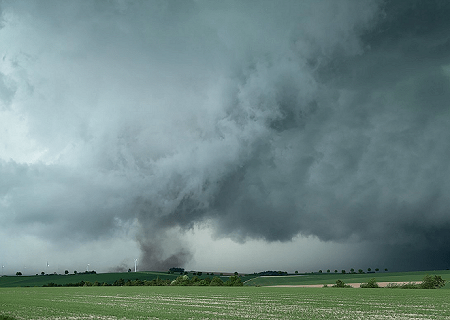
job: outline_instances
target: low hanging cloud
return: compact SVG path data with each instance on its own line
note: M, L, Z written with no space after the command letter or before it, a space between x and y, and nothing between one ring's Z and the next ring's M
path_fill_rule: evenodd
M2 2L0 93L1 132L0 159L0 212L4 229L19 230L53 241L86 241L116 237L119 230L136 229L135 237L142 251L141 268L164 270L188 262L192 254L174 234L174 230L188 230L199 224L213 229L215 236L242 242L249 240L288 241L300 234L332 242L358 241L367 243L374 254L403 268L448 266L449 216L449 129L450 73L449 4L445 1L348 1L236 1L222 2L194 1L28 2ZM418 255L427 258L417 263Z

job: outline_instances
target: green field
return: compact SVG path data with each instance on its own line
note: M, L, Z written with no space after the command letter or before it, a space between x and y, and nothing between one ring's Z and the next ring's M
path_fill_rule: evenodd
M52 275L18 276L8 276L0 277L0 287L41 287L50 283L54 283L60 285L65 285L69 283L77 283L81 281L95 283L96 281L101 284L103 283L112 284L117 280L122 279L126 282L128 280L145 280L149 281L157 278L174 280L181 274L169 274L166 272L126 272L122 273L108 273L88 274ZM241 281L246 281L255 276L244 276ZM213 277L213 276L204 274L199 278ZM221 278L225 281L230 277L228 276L222 276ZM189 278L193 276L193 273L188 273Z
M367 282L370 278L375 278L377 282L417 282L422 281L425 275L438 275L450 282L450 270L439 270L437 271L398 272L385 272L365 274L349 274L333 273L311 274L288 276L256 277L245 282L245 286L263 286L286 285L303 285L326 284L334 284L339 279L347 283L360 283ZM450 283L447 283L444 288L450 289Z
M365 274L318 273L301 275L283 276L255 277L255 275L243 276L242 280L246 286L264 286L287 285L333 284L339 279L347 283L358 283L367 282L370 278L375 278L377 282L400 282L421 281L426 274L435 275L440 275L444 279L450 281L450 270L439 270L437 271L399 272L384 272ZM175 280L180 274L169 274L166 272L126 272L124 273L109 273L66 275L10 276L0 277L0 287L41 287L51 282L60 285L64 285L70 283L76 283L82 281L94 283L95 282L112 284L117 280L121 279L128 280L151 280L157 278ZM214 277L209 275L204 274L199 278ZM229 276L223 276L222 278L225 282ZM450 282L446 284L445 288L450 288ZM189 277L194 276L189 272Z
M161 272L124 272L120 273L107 273L89 274L49 275L25 276L8 276L0 277L0 287L32 287L36 286L40 287L51 282L62 285L70 283L76 283L82 281L88 281L93 283L95 282L112 284L115 280L124 279L125 281L130 280L151 280L157 277L161 279L176 279L178 275Z
M21 319L181 319L309 319L450 319L450 290L419 290L367 289L307 288L229 287L116 287L0 288L0 314Z

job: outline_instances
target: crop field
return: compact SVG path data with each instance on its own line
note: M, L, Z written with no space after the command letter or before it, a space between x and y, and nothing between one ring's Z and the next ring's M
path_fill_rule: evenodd
M56 284L63 285L70 283L74 283L82 281L88 281L92 283L96 282L103 283L113 284L115 280L124 279L125 281L130 280L147 280L149 281L156 278L174 280L181 274L167 274L167 272L158 272L144 271L142 272L133 272L111 273L83 274L56 275L52 274L51 275L21 276L6 276L0 277L0 287L32 287L37 286L41 287L51 282ZM208 277L212 279L213 275L204 274L198 277L202 279ZM256 276L241 276L242 281L248 280ZM228 280L230 276L221 276L220 278L224 281ZM193 273L188 273L189 277L193 277Z
M19 319L233 319L395 319L450 319L450 290L419 290L314 288L223 287L84 287L60 288L0 288L0 315L9 316Z
M0 277L0 287L25 287L42 286L51 282L63 285L69 283L73 283L81 281L88 281L93 282L97 281L101 283L105 282L111 284L116 280L122 279L127 280L133 280L137 279L144 280L150 280L158 277L161 279L167 279L174 280L178 275L169 274L161 272L124 272L120 273L110 273L88 274L52 275L54 274L42 276L41 275L35 276L8 276Z
M421 281L426 274L434 275L438 275L449 281L445 287L450 289L450 270L439 270L435 271L397 272L385 272L357 274L325 273L314 273L298 275L260 277L256 275L241 276L245 286L264 286L287 285L333 284L339 279L347 283L358 283L367 282L370 278L375 278L377 282L400 282ZM178 274L167 274L167 272L158 272L144 271L142 272L104 273L92 274L47 275L25 276L8 276L0 277L0 287L41 287L51 282L60 285L64 285L84 281L113 284L117 280L121 279L128 280L151 280L156 278L174 280L180 275ZM208 277L211 278L214 276L203 273L199 278L203 279ZM229 280L229 276L223 276L220 278L224 281ZM193 277L193 273L188 273L188 277Z
M244 283L247 286L263 286L286 285L303 285L326 284L334 284L339 279L347 283L359 283L368 282L370 278L375 278L377 282L402 282L421 281L425 275L438 275L447 280L448 282L445 287L446 289L450 289L450 270L439 270L437 271L427 271L405 272L387 272L356 274L326 273L318 274L319 273L299 275L281 276L257 277L250 279Z

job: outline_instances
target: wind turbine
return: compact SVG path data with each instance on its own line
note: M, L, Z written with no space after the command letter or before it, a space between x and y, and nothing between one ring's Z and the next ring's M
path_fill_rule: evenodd
M3 273L4 265L2 265L2 278L4 274Z
M139 259L134 259L135 265L135 272L137 272L137 260Z
M87 272L89 272L89 265L91 264L87 264Z

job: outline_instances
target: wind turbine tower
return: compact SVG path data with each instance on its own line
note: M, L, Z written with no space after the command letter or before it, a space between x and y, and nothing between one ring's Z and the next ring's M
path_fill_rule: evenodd
M135 265L135 272L137 272L137 259L134 259Z

